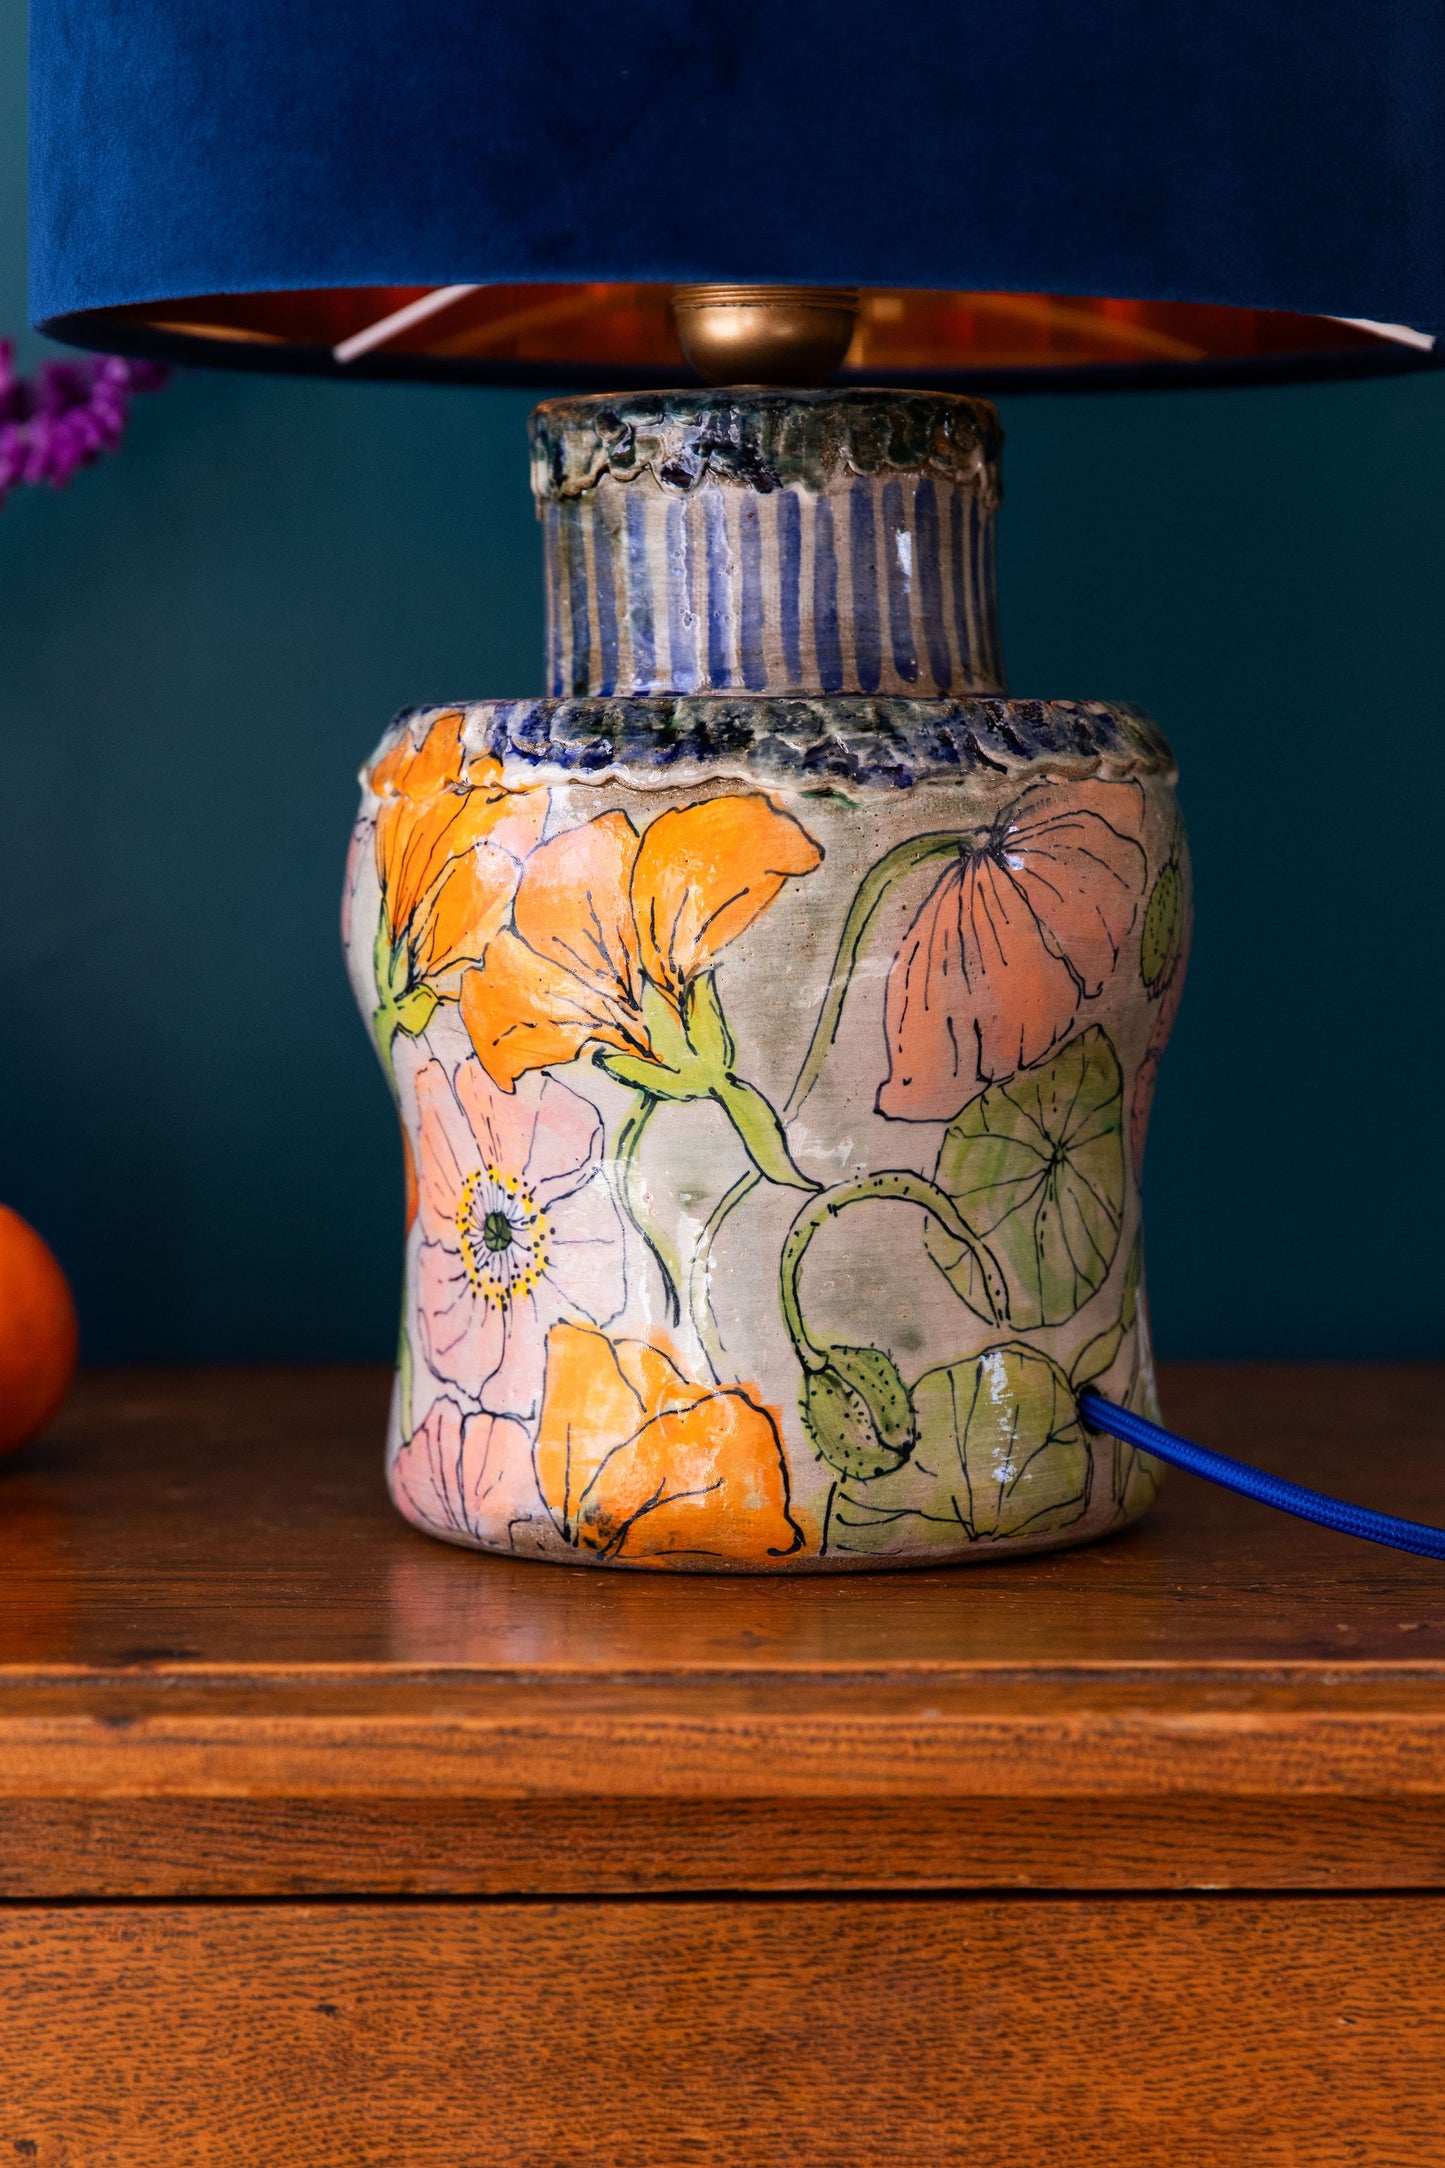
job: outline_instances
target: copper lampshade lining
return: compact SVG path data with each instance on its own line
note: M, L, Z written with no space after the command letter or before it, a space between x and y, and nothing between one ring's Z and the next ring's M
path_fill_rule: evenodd
M422 286L324 289L199 297L87 312L43 327L83 345L159 353L199 363L374 376L420 376L546 384L565 382L645 385L686 382L691 377L673 323L667 284L595 284L481 286L348 365L334 362L333 348L430 291ZM1091 381L1187 380L1193 376L1370 373L1378 369L1429 365L1434 357L1367 330L1324 317L1201 304L1025 294L863 290L856 329L838 381L949 383L1048 380L1074 372Z

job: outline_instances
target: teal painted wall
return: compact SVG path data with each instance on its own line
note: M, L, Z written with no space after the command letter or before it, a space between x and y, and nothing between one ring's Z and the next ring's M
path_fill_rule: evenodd
M526 485L523 395L191 377L138 406L125 450L59 495L22 492L0 514L0 1192L45 1230L74 1278L91 1358L345 1358L389 1351L398 1291L399 1163L385 1091L341 974L335 913L357 765L401 703L540 690L539 548ZM1445 711L1435 654L1445 619L1445 377L1298 390L1011 400L1001 558L1005 638L1016 692L1140 699L1162 720L1178 751L1196 862L1199 925L1190 988L1159 1090L1147 1183L1151 1286L1160 1348L1168 1355L1422 1356L1442 1353L1441 966L1436 952ZM0 331L23 323L23 7L0 0Z

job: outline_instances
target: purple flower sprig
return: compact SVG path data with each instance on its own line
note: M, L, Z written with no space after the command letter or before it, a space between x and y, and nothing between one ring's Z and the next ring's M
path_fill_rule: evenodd
M151 362L106 355L75 362L49 362L31 379L16 374L13 361L13 342L0 339L0 505L14 487L25 484L64 486L78 469L117 447L123 435L132 394L160 389L168 380L169 370Z

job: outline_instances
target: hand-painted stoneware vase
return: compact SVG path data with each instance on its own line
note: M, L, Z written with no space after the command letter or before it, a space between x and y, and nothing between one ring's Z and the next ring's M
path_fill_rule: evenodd
M1183 983L1190 891L1168 747L1142 714L1099 702L1010 701L1003 692L992 573L1000 430L986 402L938 394L717 392L554 402L533 417L534 478L546 544L549 697L403 713L368 767L346 890L349 967L402 1111L408 1186L404 1319L388 1461L392 1496L409 1520L446 1540L529 1557L652 1569L808 1572L979 1559L1089 1540L1136 1516L1154 1493L1154 1464L1082 1427L1075 1395L1086 1381L1144 1412L1155 1407L1140 1257L1138 1178L1153 1080Z

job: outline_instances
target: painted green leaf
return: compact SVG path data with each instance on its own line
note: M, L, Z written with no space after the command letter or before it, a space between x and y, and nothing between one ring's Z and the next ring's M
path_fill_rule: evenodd
M1068 1380L1049 1358L1022 1343L1005 1343L925 1374L912 1390L918 1440L907 1465L871 1481L840 1484L830 1515L826 1548L841 1553L925 1554L931 1546L957 1546L961 1535L971 1541L1034 1537L1068 1527L1088 1509L1093 1462Z
M1077 1393L1104 1377L1113 1366L1123 1345L1126 1328L1117 1319L1113 1325L1094 1337L1076 1357L1070 1371L1071 1383Z
M1102 1286L1115 1260L1125 1202L1122 1077L1113 1047L1101 1027L1093 1026L1070 1041L1048 1062L991 1087L969 1104L947 1129L935 1177L1000 1265L1007 1285L1009 1323L1022 1330L1065 1322ZM933 1225L924 1236L928 1252L970 1307L987 1316L973 1255Z
M688 1044L701 1061L714 1073L731 1071L736 1057L736 1048L717 993L713 973L702 973L692 981L688 993L684 1029Z
M1126 1332L1133 1332L1138 1314L1139 1288L1142 1269L1142 1234L1136 1231L1126 1269L1122 1296L1121 1321Z
M1178 859L1172 856L1157 877L1147 903L1141 935L1140 962L1141 979L1152 996L1160 993L1171 977L1182 952L1186 918L1186 897L1182 868Z
M1164 1472L1164 1465L1146 1452L1101 1432L1090 1432L1101 1483L1106 1481L1114 1503L1116 1525L1141 1514L1152 1501ZM1128 1383L1114 1394L1121 1404L1158 1422L1161 1414L1153 1378L1146 1319L1139 1313L1137 1275L1140 1247L1136 1237L1125 1290L1123 1329L1130 1356ZM1086 1381L1080 1373L1088 1348L1075 1364L1072 1381L1077 1392Z
M906 1459L914 1439L914 1415L909 1395L891 1358L878 1349L837 1346L828 1349L825 1365L805 1375L801 1410L803 1422L823 1458L843 1474L867 1479L896 1468Z
M1163 1464L1142 1450L1114 1441L1113 1452L1112 1486L1120 1520L1132 1520L1147 1509L1157 1493L1163 1473Z
M1165 1472L1164 1464L1141 1449L1113 1440L1112 1488L1120 1519L1132 1519L1144 1511L1153 1500ZM1161 1411L1146 1348L1141 1348L1135 1373L1123 1397L1123 1403L1156 1422L1161 1421Z
M398 1028L409 1035L416 1036L426 1029L437 1006L437 996L429 986L419 985L403 996L397 1004L394 1011Z
M1103 1377L1114 1365L1128 1335L1134 1332L1138 1307L1138 1286L1141 1256L1141 1238L1136 1234L1124 1275L1119 1319L1088 1342L1075 1358L1070 1369L1070 1381L1076 1393Z

